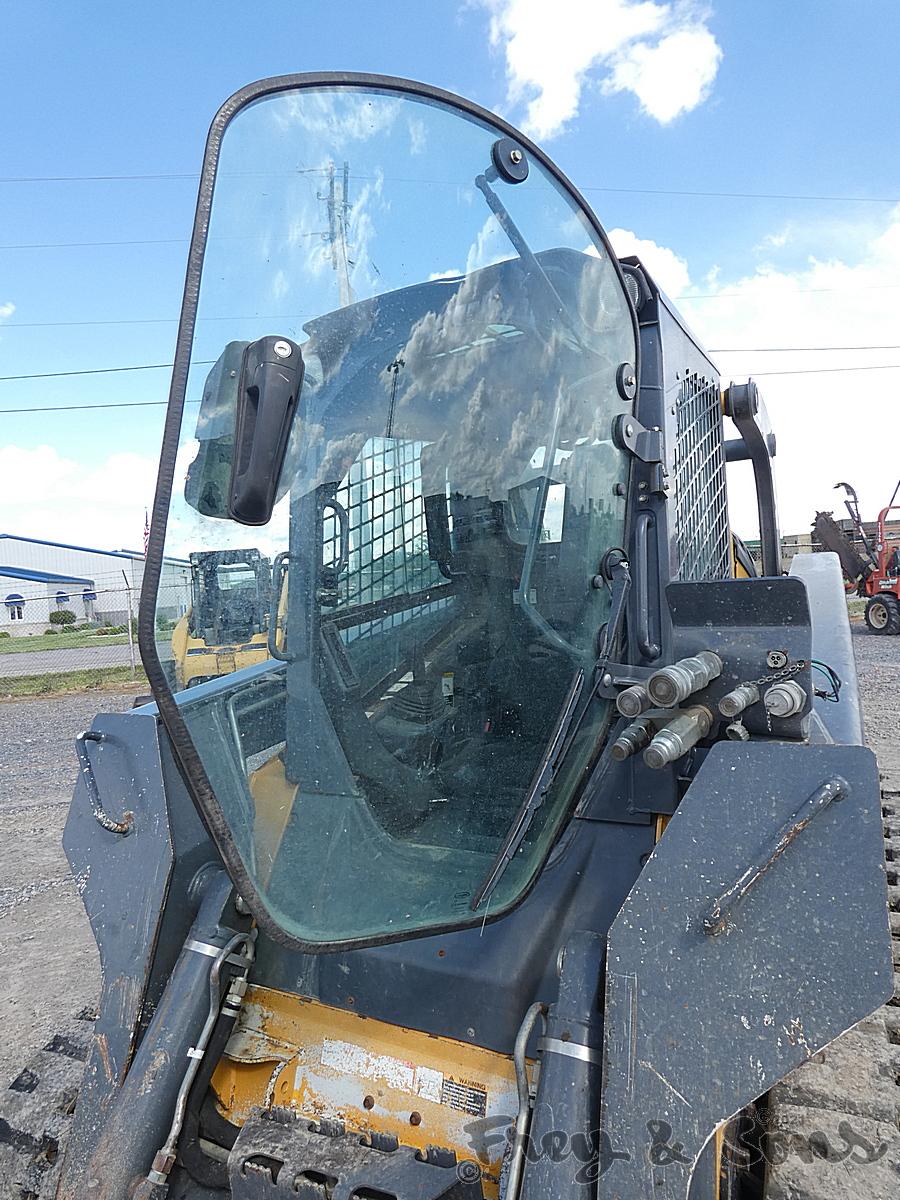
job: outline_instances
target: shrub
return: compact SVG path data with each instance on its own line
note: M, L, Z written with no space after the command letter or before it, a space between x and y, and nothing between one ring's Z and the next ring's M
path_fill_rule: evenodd
M11 635L9 631L0 631L0 638L9 638Z
M51 624L66 625L74 624L76 620L75 612L65 609L58 609L50 612L49 619Z
M51 635L55 636L59 634L60 630L51 627L44 630L44 635Z

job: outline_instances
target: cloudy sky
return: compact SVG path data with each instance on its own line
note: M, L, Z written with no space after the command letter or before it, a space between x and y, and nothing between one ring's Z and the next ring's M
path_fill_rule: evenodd
M159 0L148 6L6 0L0 8L4 69L0 82L0 530L113 548L138 546L154 480L171 356L205 130L221 100L251 79L298 70L363 70L414 77L457 91L500 113L538 140L585 193L621 253L637 253L677 304L728 380L757 379L779 437L778 482L785 531L806 531L816 510L840 507L834 482L854 481L869 516L886 502L900 473L900 155L898 151L900 6L890 0L771 0L655 3L651 0L256 0ZM735 466L734 525L754 537L744 465Z

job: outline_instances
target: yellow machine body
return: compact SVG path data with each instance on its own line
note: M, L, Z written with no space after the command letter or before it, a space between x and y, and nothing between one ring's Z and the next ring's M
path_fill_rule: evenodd
M431 1145L455 1151L458 1161L476 1161L481 1169L485 1194L497 1197L503 1154L518 1106L513 1058L454 1040L387 1023L275 989L252 985L248 990L240 1018L211 1082L222 1114L230 1122L241 1125L254 1107L282 1106L312 1120L337 1119L359 1134L377 1133L395 1136L400 1144L422 1150Z
M172 643L177 691L207 679L222 676L264 661L268 658L267 634L263 632L255 634L246 642L230 645L209 645L201 639L191 636L189 629L190 611L177 622L172 635Z

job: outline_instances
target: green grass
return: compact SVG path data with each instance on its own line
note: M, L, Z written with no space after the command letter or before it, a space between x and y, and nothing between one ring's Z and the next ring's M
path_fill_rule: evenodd
M0 699L12 697L45 696L99 689L108 689L114 686L129 685L121 690L129 690L132 683L137 685L136 690L147 691L148 687L146 676L140 667L136 668L134 681L132 679L130 666L120 666L67 672L0 678Z
M64 649L127 644L128 640L127 633L101 636L86 631L54 635L37 634L28 636L0 638L0 654L18 653L47 650Z

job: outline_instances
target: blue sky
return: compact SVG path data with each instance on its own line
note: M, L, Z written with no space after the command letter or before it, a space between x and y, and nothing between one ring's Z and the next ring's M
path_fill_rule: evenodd
M890 2L634 3L630 0L536 0L277 2L44 3L7 0L0 8L4 69L0 83L0 376L170 362L206 126L222 99L253 78L304 70L363 70L410 76L465 94L532 132L586 195L623 254L637 248L710 348L748 347L754 352L716 354L726 378L758 377L780 436L779 481L787 529L806 529L816 508L840 506L831 486L839 478L855 481L868 514L885 503L900 472L896 416L900 369L785 375L763 373L900 363L900 349L761 352L769 347L900 346L900 156L898 152L900 7ZM157 371L0 382L0 525L7 531L115 546L139 544L144 508L151 502L162 407L11 414L13 408L164 400L168 373ZM752 533L746 494L739 490L735 524ZM137 179L58 178L74 176L154 176Z

